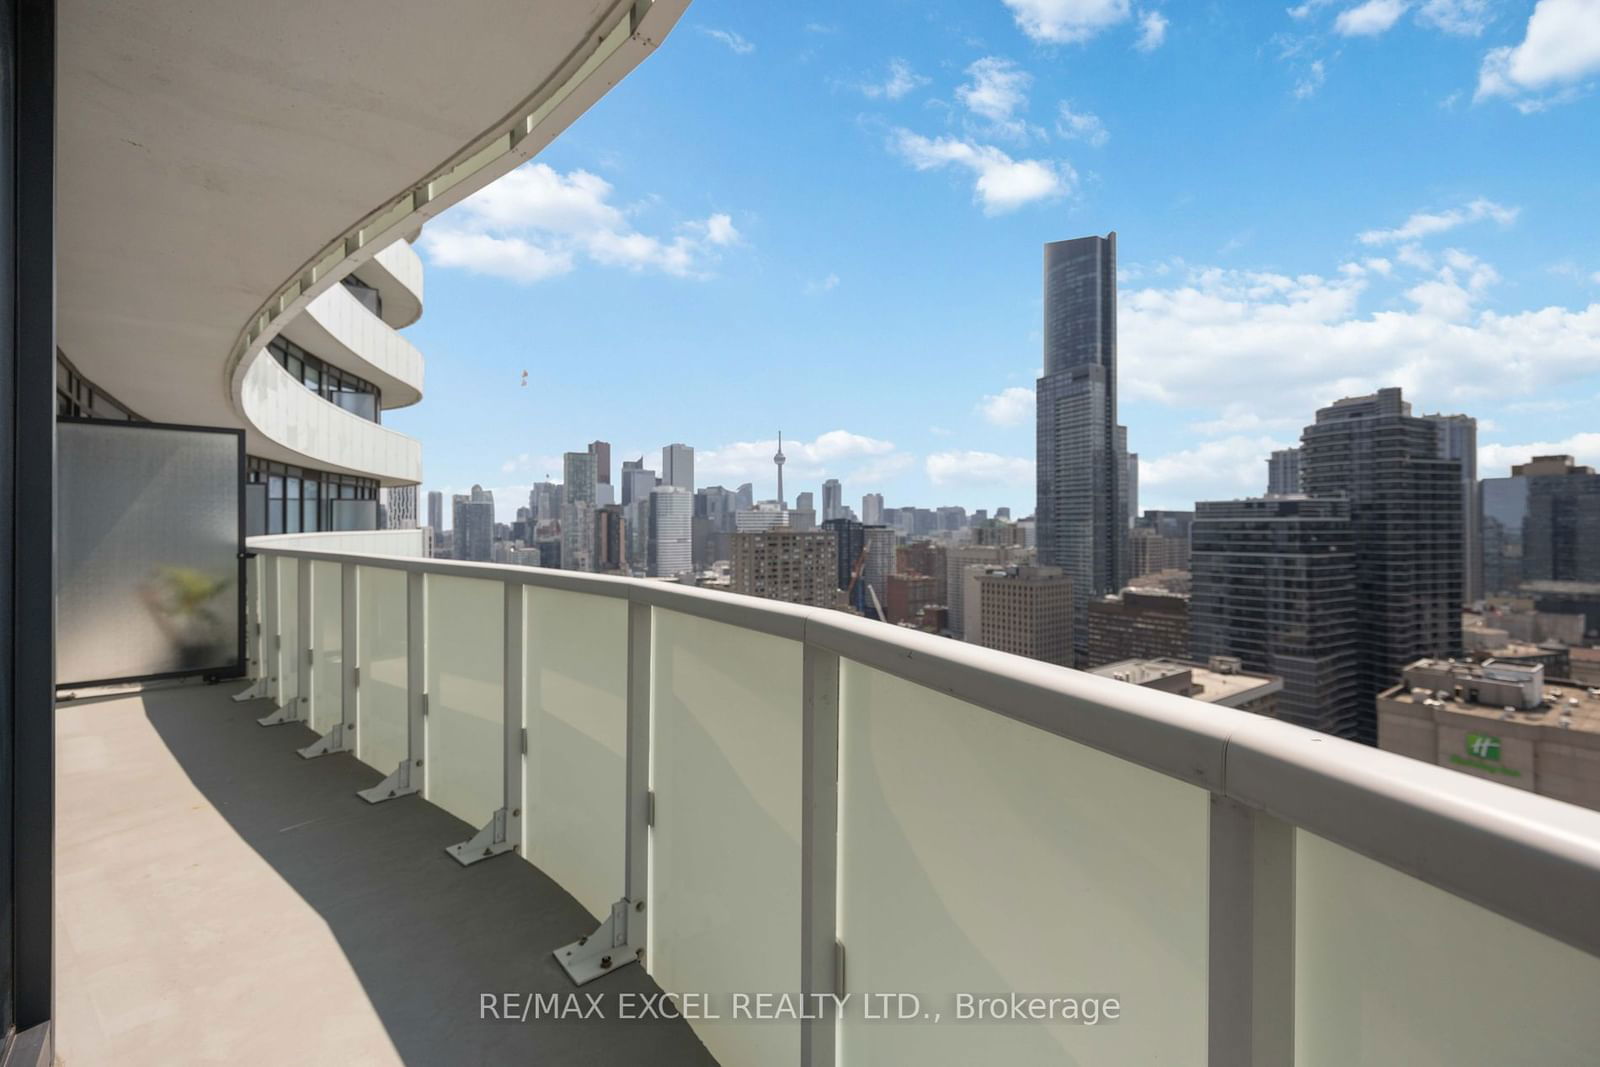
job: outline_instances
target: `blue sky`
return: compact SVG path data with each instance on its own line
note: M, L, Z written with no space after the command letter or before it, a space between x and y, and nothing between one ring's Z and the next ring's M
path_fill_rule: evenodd
M560 476L559 454L599 437L613 443L613 464L677 440L696 446L698 484L755 482L758 497L773 496L772 441L784 431L788 496L838 476L848 503L880 490L890 505L1032 508L1033 386L1040 364L1041 243L1115 229L1120 236L1121 415L1141 462L1141 507L1173 507L1263 491L1267 451L1293 443L1318 404L1397 383L1420 411L1462 411L1479 417L1481 474L1494 475L1534 451L1566 451L1600 465L1600 2L1587 0L1313 0L1296 6L1120 0L972 0L782 5L696 0L661 48L534 161L429 224L418 244L427 264L425 317L407 332L428 360L425 400L385 421L423 440L427 489L493 488L508 519L535 480Z

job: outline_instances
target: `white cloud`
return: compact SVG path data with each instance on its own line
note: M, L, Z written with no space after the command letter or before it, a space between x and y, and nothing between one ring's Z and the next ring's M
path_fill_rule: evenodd
M1293 442L1265 436L1252 437L1236 434L1205 441L1193 447L1158 456L1140 454L1139 477L1141 490L1164 488L1204 493L1199 499L1262 494L1266 480L1266 461L1271 451L1286 447Z
M860 87L863 94L871 98L881 98L891 100L898 100L930 81L927 77L917 74L905 60L895 57L889 61L887 74L882 82L865 84Z
M1365 2L1341 12L1335 19L1334 28L1337 33L1346 36L1376 36L1386 32L1397 22L1408 6L1406 0L1367 0Z
M1154 51L1164 43L1169 22L1165 16L1155 11L1148 11L1139 16L1140 34L1134 46L1137 50L1148 53Z
M805 293L813 295L831 291L839 285L840 279L836 273L830 273L823 278L806 282Z
M1034 485L1034 460L1021 457L1009 457L982 451L951 451L931 454L925 459L925 472L931 484L937 487L962 486L991 487L995 486L1030 487Z
M1130 0L1004 0L1022 31L1037 41L1052 43L1072 43L1087 40L1102 31L1127 19L1131 12Z
M1068 194L1075 184L1076 174L1067 163L1027 159L1017 160L995 147L948 137L931 139L904 129L896 129L891 140L891 147L917 170L931 170L953 165L968 170L975 176L974 197L988 215L1003 214L1035 201L1059 198Z
M979 403L978 409L983 418L995 425L1009 427L1026 424L1034 418L1036 409L1035 394L1033 390L1021 387L1008 387L997 394L984 396Z
M1444 32L1462 36L1478 36L1486 28L1490 15L1488 0L1425 0L1418 12L1418 20Z
M1326 72L1323 60L1317 59L1310 64L1305 75L1298 79L1292 93L1296 99L1305 99L1315 94L1326 81Z
M1478 452L1479 476L1484 478L1509 476L1511 465L1528 462L1534 455L1571 455L1579 465L1600 466L1600 432L1578 432L1562 440L1514 444L1480 443Z
M1075 112L1068 101L1061 101L1058 111L1057 133L1064 138L1084 140L1093 147L1102 147L1109 138L1109 134L1100 118L1092 112Z
M1552 385L1593 374L1600 343L1600 302L1576 309L1554 306L1506 314L1483 308L1482 303L1498 276L1490 265L1457 249L1441 254L1428 275L1386 279L1371 272L1288 276L1264 272L1193 268L1176 285L1125 291L1120 301L1121 385L1127 398L1183 407L1223 408L1227 405L1304 414L1341 396L1362 394L1384 385L1400 385L1420 403L1439 406L1501 405ZM1386 292L1373 294L1370 287L1382 283Z
M1016 139L1025 139L1029 131L1025 120L1017 116L1017 111L1026 109L1028 100L1026 91L1032 80L1032 76L1021 70L1010 60L992 56L979 59L966 68L970 80L956 89L956 99L973 114L988 121L992 132Z
M426 226L420 243L433 263L529 284L573 270L580 255L594 263L638 271L650 269L681 277L703 277L721 250L739 243L741 237L730 215L722 212L681 224L673 236L653 236L636 230L623 210L609 201L614 188L604 178L579 169L564 175L540 162L519 167Z
M889 476L887 472L902 470L914 462L914 458L898 451L892 442L857 434L842 429L827 432L810 441L784 438L785 480L834 476L860 479ZM767 440L734 442L714 448L697 449L695 460L697 479L707 484L718 481L762 483L763 479L776 479L776 467L771 460L779 443L776 437Z
M1592 276L1591 274L1591 280L1597 284L1600 284L1600 271L1596 271Z
M1600 74L1600 5L1591 0L1539 0L1530 16L1524 39L1520 44L1496 48L1487 53L1481 65L1475 101L1495 97L1508 97L1525 114L1575 98L1584 79ZM1548 96L1533 95L1550 91Z
M719 29L702 27L701 32L725 45L735 54L744 55L752 53L755 49L755 44L736 32Z
M1382 244L1413 240L1450 230L1465 224L1488 219L1504 226L1514 222L1520 209L1501 205L1485 198L1478 198L1461 207L1433 213L1422 212L1414 213L1399 227L1392 229L1376 229L1361 232L1357 237L1364 244Z

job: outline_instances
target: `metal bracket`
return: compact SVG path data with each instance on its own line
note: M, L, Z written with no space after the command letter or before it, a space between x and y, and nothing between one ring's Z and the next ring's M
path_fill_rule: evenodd
M632 901L625 897L612 905L610 914L594 933L556 950L553 955L574 984L580 986L630 963L642 962L644 946L631 944L629 938L629 918L634 911L644 911L644 900Z
M367 789L357 791L357 795L368 802L374 804L391 799L420 792L422 776L419 772L413 777L413 769L421 770L422 760L413 761L408 758L401 761L396 768L378 784Z
M312 744L298 750L298 754L304 759L311 759L321 756L340 752L351 751L354 747L354 724L341 723L333 724L329 731Z
M303 718L298 712L304 702L304 698L297 698L289 704L279 708L270 714L257 720L259 726L273 726L291 723L303 722Z
M446 851L462 865L466 866L505 852L516 850L519 846L512 831L520 817L520 808L509 811L505 808L499 808L491 820L469 840L447 847Z
M231 698L233 702L243 703L270 696L270 679L263 676L253 680L249 687L238 693L234 694Z

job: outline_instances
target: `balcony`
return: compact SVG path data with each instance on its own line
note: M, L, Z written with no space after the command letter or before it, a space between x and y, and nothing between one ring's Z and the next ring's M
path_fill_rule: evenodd
M491 565L331 552L278 538L254 541L248 586L253 683L242 705L214 687L71 705L61 711L61 1049L115 1050L128 1063L197 1016L218 1057L240 1061L263 1035L339 1062L871 1063L1590 1064L1600 1031L1589 1001L1600 984L1600 815L1236 711L825 611L641 581ZM574 991L553 952L615 1013L618 993L661 989L723 1016L673 1023L478 1022L480 991ZM958 1019L963 994L1004 1000L1012 994L1097 1003L1098 1021ZM737 993L848 995L842 1010L813 1018L733 1019ZM915 1019L876 1019L913 1002L878 995L914 994ZM1463 1025L1492 1004L1496 1025Z

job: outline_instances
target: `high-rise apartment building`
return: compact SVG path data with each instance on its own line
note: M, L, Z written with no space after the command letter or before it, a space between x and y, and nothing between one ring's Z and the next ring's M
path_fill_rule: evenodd
M1376 744L1375 700L1378 693L1392 686L1406 666L1419 658L1456 656L1461 653L1462 555L1463 525L1460 462L1439 457L1438 430L1431 420L1413 416L1399 388L1384 388L1372 395L1343 399L1320 410L1302 435L1302 481L1308 496L1346 498L1349 504L1357 567L1358 660L1362 674L1363 707L1356 739L1368 744Z
M963 545L949 547L944 551L949 630L957 637L965 639L966 629L966 567L979 564L994 567L1002 567L1017 562L1022 556L1021 550L1013 546L999 545Z
M1050 243L1044 246L1043 376L1037 382L1037 539L1039 564L1060 567L1071 580L1079 621L1089 599L1118 591L1128 579L1127 539L1129 508L1125 437L1118 432L1116 387L1117 351L1116 234ZM1085 625L1074 627L1080 653L1087 636Z
M1356 539L1346 498L1281 497L1198 503L1192 530L1193 591L1190 602L1191 647L1194 657L1234 656L1249 670L1280 676L1285 682L1278 703L1280 718L1341 737L1356 738L1372 715L1373 703L1362 687L1358 627Z
M1127 451L1127 431L1125 426L1118 425L1116 429L1116 441L1118 453L1121 457L1121 470L1122 478L1118 488L1126 527L1132 529L1138 517L1138 455Z
M1272 451L1267 461L1268 467L1267 495L1294 495L1302 492L1300 463L1301 455L1298 446Z
M835 534L829 530L803 532L782 528L736 534L731 537L731 588L733 592L817 607L835 608L841 600L837 577L837 548Z
M594 542L591 557L594 571L602 573L614 573L623 572L627 570L625 521L621 505L612 504L597 507L594 512Z
M661 477L663 484L674 486L692 493L695 489L694 472L694 451L692 447L681 443L673 443L662 448L662 470Z
M595 570L596 558L594 553L597 457L592 451L563 453L563 500L561 508L562 556L562 569L589 572Z
M560 519L561 486L548 480L534 484L529 493L529 509L534 522L546 522Z
M1120 594L1097 598L1089 603L1086 616L1089 633L1087 643L1088 669L1126 659L1181 658L1188 657L1190 645L1189 596L1152 589L1129 588Z
M982 646L1069 667L1073 661L1071 579L1058 567L1019 566L980 575L977 580Z
M418 485L410 485L389 487L383 491L384 529L415 529L418 525L418 512L417 505Z
M586 452L567 452L563 454L563 504L568 505L583 502L593 505L596 501L597 464L595 453Z
M1475 418L1462 414L1435 414L1423 416L1436 428L1438 453L1441 458L1457 461L1460 467L1463 557L1463 604L1474 604L1483 598L1481 540L1478 498L1479 488L1477 469L1477 422Z
M435 490L428 493L428 527L432 532L435 540L441 538L444 530L444 514L443 495L442 491Z
M611 469L611 447L608 442L597 440L588 444L588 452L595 457L595 478L597 483L610 485L611 481L610 473Z
M676 485L665 484L652 489L650 499L648 550L648 574L653 577L674 577L693 570L692 529L694 497L691 491Z
M830 520L844 518L842 498L842 484L836 479L827 479L822 486L822 517L825 522Z
M1526 583L1569 582L1600 583L1600 476L1590 467L1575 464L1571 455L1534 456L1529 463L1514 465L1510 477L1485 479L1481 484L1482 563L1483 589L1488 595L1517 592Z
M883 525L884 498L881 493L868 493L863 496L862 503L862 522L867 525Z
M454 558L463 560L488 561L492 558L494 523L494 506L492 493L475 484L469 494L458 494L453 497L452 544Z

